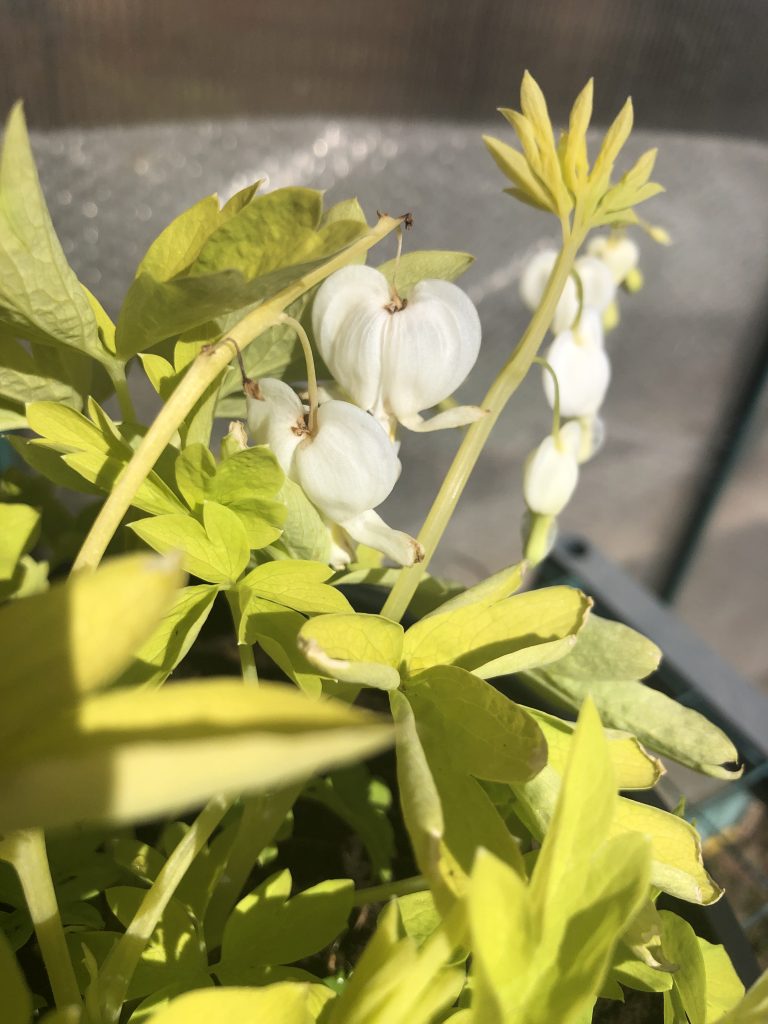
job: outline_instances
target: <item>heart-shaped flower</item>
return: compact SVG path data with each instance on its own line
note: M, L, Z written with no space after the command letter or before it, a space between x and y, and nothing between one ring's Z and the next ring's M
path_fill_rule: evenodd
M249 430L254 441L269 445L287 476L301 486L308 498L328 522L338 524L356 540L375 548L402 564L411 564L421 558L420 545L408 535L391 529L372 510L389 496L399 476L401 465L394 448L380 424L371 416L350 402L328 400L317 408L315 430L310 432L302 401L286 383L276 379L263 379L250 385L247 397Z
M617 284L623 283L631 273L637 269L639 261L639 250L637 244L630 238L625 235L603 235L597 235L590 239L587 245L587 250L589 254L603 262L610 270Z
M565 508L577 485L579 472L577 460L571 448L557 435L548 435L531 454L526 463L523 476L523 489L525 501L530 511L542 516L557 516Z
M601 260L591 256L583 256L576 260L573 271L580 281L583 297L582 306L603 313L615 299L616 285L612 272ZM520 294L526 306L533 311L539 306L558 254L554 249L546 249L537 253L527 264L520 281ZM571 276L567 280L557 305L552 325L553 332L558 333L571 328L579 312L579 289L575 277Z
M347 266L329 277L320 288L315 299L312 316L314 336L319 351L336 380L359 407L370 411L385 424L395 420L414 430L428 430L464 424L479 418L483 413L475 407L456 407L425 421L419 414L448 398L465 379L477 359L481 337L480 319L472 302L458 286L442 280L424 280L416 284L406 300L399 299L382 273L369 266Z
M558 379L560 398L560 412L563 417L570 418L591 417L596 414L603 402L610 380L610 363L603 344L603 331L598 314L592 310L584 309L578 325L557 335L547 351L546 359ZM544 389L550 406L554 407L554 386L549 374L544 374L543 381Z

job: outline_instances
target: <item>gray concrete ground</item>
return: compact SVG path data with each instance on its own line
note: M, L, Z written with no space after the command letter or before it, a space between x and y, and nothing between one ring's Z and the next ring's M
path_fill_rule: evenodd
M415 212L416 226L406 243L413 248L450 248L472 251L478 259L463 281L480 308L485 340L478 366L459 397L477 402L524 328L527 316L516 291L522 261L544 241L556 238L556 222L501 195L504 182L479 141L482 130L505 136L505 123L467 124L304 118L51 132L33 138L43 184L68 256L81 277L114 314L145 246L170 218L204 194L216 190L225 197L257 177L269 176L269 187L299 183L328 189L328 202L356 194L372 219L376 209ZM622 300L622 323L610 340L614 379L605 409L609 436L603 453L584 471L578 494L562 519L564 529L583 533L650 584L659 578L698 482L719 442L719 419L765 326L768 271L768 145L739 139L639 131L628 147L630 157L653 145L660 148L656 177L669 193L648 205L647 216L670 229L676 245L666 250L641 237L646 289ZM768 689L768 649L764 627L768 572L768 434L764 417L718 510L678 605L683 618L751 678ZM501 420L435 560L435 569L469 582L519 558L520 476L523 457L547 430L548 414L537 376L525 383ZM394 526L416 532L458 443L455 432L404 438L402 479L383 511Z

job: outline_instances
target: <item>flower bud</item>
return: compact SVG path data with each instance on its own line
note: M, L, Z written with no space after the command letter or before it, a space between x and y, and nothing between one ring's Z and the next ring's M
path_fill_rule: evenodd
M560 397L560 413L565 418L592 416L598 411L604 399L610 380L610 363L603 346L603 333L598 314L590 310L584 310L579 325L572 330L562 332L555 337L546 354L546 359L557 377ZM549 374L545 373L543 377L544 390L550 405L554 407L554 385Z
M532 512L545 516L557 516L567 504L575 489L578 479L578 464L572 452L564 446L559 446L555 437L549 434L529 457L526 463L523 476L523 491L526 504Z
M637 268L639 260L639 249L635 242L625 235L598 235L589 240L587 251L589 255L602 261L608 268L617 284L623 283L631 272Z
M382 418L392 417L413 430L444 425L437 417L425 424L419 414L449 397L466 378L477 358L481 336L480 322L476 309L466 294L454 284L439 280L419 281L405 302L394 301L387 278L372 267L351 265L330 276L320 288L314 302L312 320L316 344L330 371L356 404ZM465 423L478 418L479 409L463 409L459 421ZM455 409L446 425L457 425L457 414Z

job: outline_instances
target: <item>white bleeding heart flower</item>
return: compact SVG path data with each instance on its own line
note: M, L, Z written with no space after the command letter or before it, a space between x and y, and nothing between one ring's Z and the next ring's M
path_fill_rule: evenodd
M390 494L400 474L401 464L394 449L381 425L364 411L348 402L330 400L317 407L315 432L310 432L301 400L287 384L277 379L263 379L251 386L247 397L249 430L254 441L269 445L286 475L297 483L326 520L339 525L356 540L379 550L402 564L411 564L422 557L420 546L409 535L390 529L373 510Z
M545 357L557 378L559 390L561 416L568 418L593 417L602 405L610 380L610 363L603 344L603 331L599 315L593 310L584 309L578 325L572 329L559 333L552 342ZM549 373L543 375L543 385L550 406L554 407L555 389Z
M573 451L554 435L548 435L531 454L526 463L523 476L523 491L526 504L532 512L545 516L557 516L565 508L577 485L579 472L578 464Z
M603 262L590 256L578 258L574 265L574 271L579 277L583 294L583 306L602 312L615 300L616 283L611 272ZM546 249L537 253L527 264L520 281L520 294L527 307L532 310L537 309L542 299L548 281L559 253L553 249ZM557 304L552 324L552 331L557 334L570 328L578 316L579 308L579 288L572 275L567 280Z
M616 283L622 284L632 272L637 269L639 261L639 248L633 240L625 235L597 235L590 239L587 246L587 252L592 256L602 261L610 270Z
M337 381L360 408L372 411L383 423L395 419L412 430L429 430L464 424L478 419L484 412L474 407L456 407L425 421L419 414L448 398L465 379L477 359L481 337L480 319L472 302L458 286L442 280L424 280L416 284L407 300L398 300L383 274L371 267L356 265L345 267L328 278L321 286L314 301L312 317L315 341L322 356Z

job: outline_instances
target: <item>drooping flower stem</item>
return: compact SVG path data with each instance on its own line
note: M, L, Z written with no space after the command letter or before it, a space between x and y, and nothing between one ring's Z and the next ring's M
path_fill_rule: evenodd
M543 367L550 376L553 382L554 393L552 425L552 435L559 450L562 449L560 430L560 401L559 384L557 376L554 370L550 364L546 359L536 356L532 362Z
M96 568L139 488L199 398L230 362L232 355L232 341L241 351L278 321L284 309L308 290L342 267L353 262L400 225L404 217L393 218L385 215L363 236L340 253L291 284L243 318L224 338L198 355L185 376L163 407L121 474L95 520L75 560L73 570Z
M318 390L314 358L310 342L306 332L300 322L286 314L282 314L278 321L291 327L296 333L302 348L306 367L309 410L308 427L310 435L314 437L317 427Z
M474 467L495 424L504 408L525 377L552 321L559 298L573 267L575 258L587 232L575 229L567 238L553 268L541 301L520 341L509 359L493 383L481 405L488 414L469 427L418 536L426 554L423 561L402 571L383 607L381 614L397 622L402 618L448 524Z

